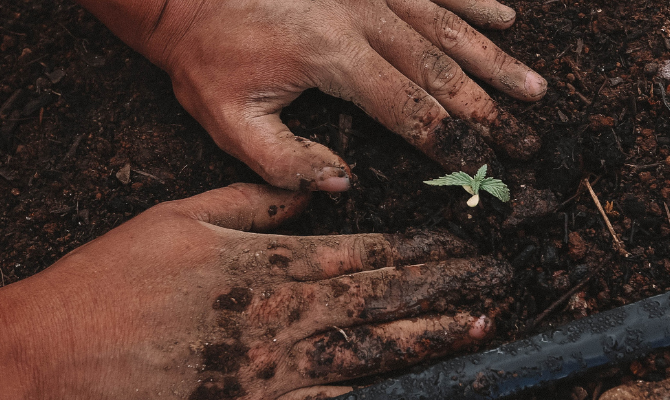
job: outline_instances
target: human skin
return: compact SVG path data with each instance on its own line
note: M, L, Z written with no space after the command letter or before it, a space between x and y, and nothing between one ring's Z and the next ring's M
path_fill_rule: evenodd
M511 268L504 262L476 256L471 246L443 232L413 236L371 234L313 237L299 237L243 232L270 229L300 211L307 201L307 195L259 185L237 184L183 200L160 204L99 238L71 252L45 271L0 289L0 399L304 399L310 396L342 394L352 388L323 385L405 366L463 348L487 338L494 330L488 317L445 312L446 306L479 299L504 287L511 277Z
M529 129L517 125L513 117L501 111L493 100L464 71L513 97L527 101L539 100L546 92L546 81L526 66L506 54L457 15L481 27L500 29L508 28L515 20L515 11L492 0L180 0L78 0L124 41L170 74L177 97L186 110L202 124L221 148L243 161L272 185L283 188L334 191L348 190L351 174L346 163L327 147L294 136L279 118L280 111L306 89L316 87L326 93L352 101L374 118L448 169L472 172L493 156L490 145L514 158L527 159L541 146L537 135ZM463 140L468 146L453 139L455 128L450 116L470 122L475 138Z

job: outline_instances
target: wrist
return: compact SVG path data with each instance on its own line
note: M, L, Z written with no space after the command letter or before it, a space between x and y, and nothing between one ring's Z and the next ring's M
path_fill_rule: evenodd
M0 290L0 378L1 383L0 400L28 398L57 399L63 393L74 390L78 382L83 382L84 372L93 368L84 357L96 343L92 335L86 336L86 330L79 321L81 315L86 315L86 305L78 296L86 289L70 281L72 274L64 277L53 273L53 265L49 270L6 287ZM93 380L86 383L94 386Z
M116 35L127 44L164 70L168 70L173 50L178 47L179 42L186 34L199 13L203 12L206 0L75 0L93 14Z
M2 390L0 390L0 399L16 399L29 397L29 389L37 384L40 380L38 370L32 361L33 357L46 357L41 352L37 344L42 341L38 337L41 332L37 325L38 318L34 318L38 307L31 302L31 293L22 291L23 282L19 282L0 289L0 375L2 379Z

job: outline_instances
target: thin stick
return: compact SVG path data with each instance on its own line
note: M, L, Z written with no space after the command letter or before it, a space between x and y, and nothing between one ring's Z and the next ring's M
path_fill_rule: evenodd
M661 93L662 100L667 109L670 110L670 103L667 98L666 95L666 90L662 83L660 82L658 82L658 86Z
M134 172L140 175L151 178L157 181L162 184L166 184L164 183L166 182L156 176L146 172L140 170L134 169L132 169L132 172Z
M668 217L668 221L670 224L670 210L667 203L665 202L664 201L664 206L666 213L667 219Z
M583 181L588 189L593 200L596 206L600 212L613 238L616 247L619 253L625 257L629 257L630 255L626 250L623 244L618 237L613 228L599 200L589 182L587 177Z
M630 167L636 170L640 170L654 168L666 164L663 162L659 162L657 163L643 165L625 164L624 163L625 166Z
M604 261L601 265L595 268L584 278L580 282L554 302L546 309L534 319L532 323L525 331L529 332L533 331L539 324L543 320L553 311L560 305L567 300L584 287L593 276L602 268Z
M331 327L335 329L341 333L346 341L346 342L350 342L351 338L346 334L344 330L336 326L333 326Z

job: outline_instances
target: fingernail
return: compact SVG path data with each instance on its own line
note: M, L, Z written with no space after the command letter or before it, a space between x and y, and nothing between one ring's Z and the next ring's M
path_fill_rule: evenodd
M506 6L501 5L501 6L499 10L499 15L501 22L506 23L512 22L514 20L516 16L516 12L511 8Z
M490 332L492 327L489 323L490 321L485 315L481 315L479 318L472 323L469 332L470 337L476 340L481 340L485 338Z
M321 191L334 192L340 192L348 190L350 186L350 180L344 169L333 167L324 167L317 175L316 188Z
M534 71L528 71L526 75L525 82L525 89L528 94L532 97L537 97L541 96L545 94L547 87L547 81Z

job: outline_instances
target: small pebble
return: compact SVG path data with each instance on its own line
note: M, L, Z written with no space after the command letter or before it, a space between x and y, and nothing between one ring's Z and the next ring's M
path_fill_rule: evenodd
M613 77L615 78L610 78L610 84L613 88L614 87L622 83L623 83L624 80L620 77Z
M117 172L116 176L119 181L125 185L129 184L130 182L130 176L131 168L130 164L127 164Z
M670 80L670 60L665 60L661 65L658 71L659 78L660 77L664 79L669 80Z
M659 65L656 63L649 63L644 66L644 73L648 76L652 76L656 74L659 69Z

